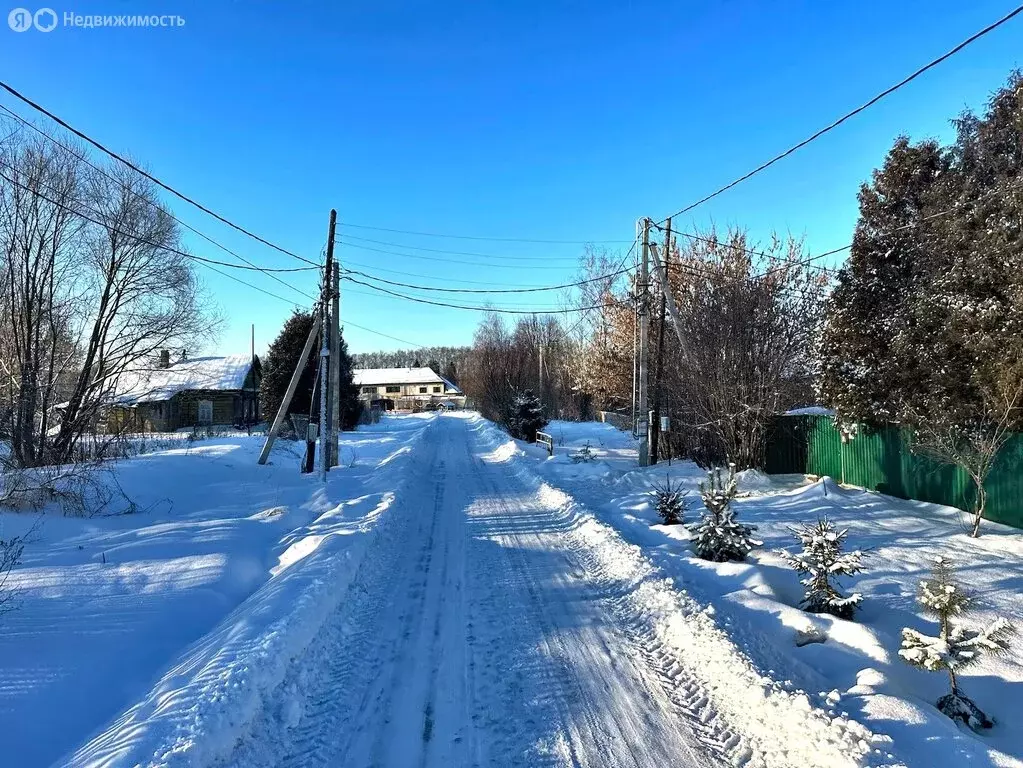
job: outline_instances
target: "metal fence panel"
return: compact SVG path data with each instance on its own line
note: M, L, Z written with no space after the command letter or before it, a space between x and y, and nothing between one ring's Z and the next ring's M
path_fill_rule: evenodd
M948 505L968 510L975 499L975 488L969 476L959 468L940 464L912 453L906 430L893 426L872 430L861 428L854 438L843 444L839 431L828 416L787 416L777 418L768 441L766 470L771 473L800 473L830 476L841 481L905 499L914 499ZM1004 448L987 482L988 498L987 519L1023 528L1023 435L1014 435Z

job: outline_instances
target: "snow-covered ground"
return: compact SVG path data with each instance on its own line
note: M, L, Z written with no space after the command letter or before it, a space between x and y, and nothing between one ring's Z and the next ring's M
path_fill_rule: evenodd
M342 436L341 459L352 466L331 474L326 490L315 476L299 475L297 444L278 441L268 466L256 465L262 437L210 438L115 463L114 478L144 513L83 519L44 515L8 585L17 590L16 609L0 617L0 734L4 748L0 763L21 766L47 766L148 694L156 678L193 642L190 660L226 685L238 685L231 665L252 663L255 654L285 647L306 623L315 630L315 612L328 610L333 591L316 581L342 578L347 559L355 560L362 532L387 508L429 418L392 419ZM198 689L185 685L160 701L159 712L175 716L174 697L217 696L216 680L204 680ZM18 536L38 521L35 514L0 512L0 537ZM114 755L129 746L107 742L92 754ZM294 623L275 640L273 622L283 619ZM169 675L184 681L192 671L178 666ZM311 562L297 577L293 566L303 558ZM220 635L202 639L216 627ZM319 595L323 604L307 605Z
M913 605L916 581L934 552L958 555L968 581L984 593L980 621L997 613L1019 620L1020 536L992 525L978 542L961 535L955 512L819 483L745 475L740 513L766 541L745 564L713 565L690 556L684 528L656 526L647 491L668 472L694 488L702 476L690 463L637 470L634 441L607 425L553 423L557 455L517 442L472 413L391 417L344 437L343 466L324 488L315 476L298 476L293 445L282 444L268 468L255 465L260 438L217 438L116 463L117 479L147 513L83 521L48 517L15 576L21 592L19 609L0 618L0 709L4 764L88 766L648 766L894 766L1023 765L1013 725L1020 717L1018 654L967 674L963 688L1000 721L984 739L959 730L932 707L945 681L901 664L895 654L900 626L929 627ZM850 528L850 545L871 549L867 570L854 584L867 598L857 623L798 612L799 585L772 550L792 544L787 526L825 513ZM796 647L793 634L814 625L829 636L825 643ZM31 518L6 512L4 536L25 529ZM584 463L570 459L588 441L596 457Z
M743 564L713 564L693 557L684 526L659 526L648 491L668 475L693 491L689 520L695 520L701 509L697 488L705 474L689 462L639 469L633 437L604 424L555 422L547 428L556 440L556 455L548 459L544 448L517 445L542 477L589 508L643 551L663 574L674 578L677 586L714 611L720 624L763 673L808 692L813 703L831 712L846 713L876 734L894 739L888 750L908 766L1023 766L1023 641L1018 638L1009 653L964 672L961 687L998 722L983 737L956 726L932 705L947 689L946 675L910 669L897 655L901 627L912 627L935 635L935 624L916 605L917 586L937 554L957 561L961 580L978 594L979 608L969 621L983 625L1002 615L1023 631L1023 531L985 522L980 540L967 537L961 511L928 503L906 501L859 489L839 487L829 479L811 484L801 477L771 477L745 472L739 487L749 495L737 503L740 519L756 525L764 544ZM853 622L804 613L796 608L803 594L796 575L776 552L781 548L798 549L790 529L825 515L849 531L848 548L867 550L865 572L842 585L865 596L863 606ZM827 642L796 647L795 633L813 627L827 635ZM570 457L589 443L596 460L577 463Z

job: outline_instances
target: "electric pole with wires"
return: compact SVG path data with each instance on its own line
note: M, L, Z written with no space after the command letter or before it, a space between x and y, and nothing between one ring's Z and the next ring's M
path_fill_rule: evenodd
M661 437L660 421L664 402L663 388L664 372L664 359L666 300L666 293L670 288L667 273L668 260L671 249L671 216L666 223L662 253L663 263L663 271L655 265L660 289L660 306L658 319L657 352L655 362L655 372L652 416L649 426L649 442L650 464L657 464L659 457L659 449Z
M334 268L333 258L336 221L336 210L330 210L325 264L322 283L320 308L321 314L321 348L319 374L320 396L320 475L324 482L331 465L331 439L334 427L332 396L337 394L332 392L331 377L332 324L330 314Z
M648 321L649 307L649 238L650 218L644 218L642 222L642 250L640 262L640 270L637 291L639 338L638 410L636 428L639 438L639 466L648 466L649 462L647 420L648 422L649 346Z

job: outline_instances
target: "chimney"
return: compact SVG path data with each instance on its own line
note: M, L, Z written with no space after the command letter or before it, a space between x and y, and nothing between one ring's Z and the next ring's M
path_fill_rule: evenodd
M170 364L170 351L165 349L160 351L159 364L159 368L164 369L169 368Z
M184 348L182 348L180 353L179 362L187 360L187 350Z

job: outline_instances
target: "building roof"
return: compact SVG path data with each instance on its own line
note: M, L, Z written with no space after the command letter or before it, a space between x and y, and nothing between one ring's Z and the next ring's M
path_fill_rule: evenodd
M248 354L187 359L173 362L168 368L148 368L144 370L125 373L121 377L112 400L119 405L129 405L137 403L164 401L183 391L193 390L220 391L241 390L252 366L253 360Z
M443 378L427 367L419 367L417 368L391 368L355 369L353 383L358 386L402 385L425 384L443 384L448 390L460 391L455 385Z

